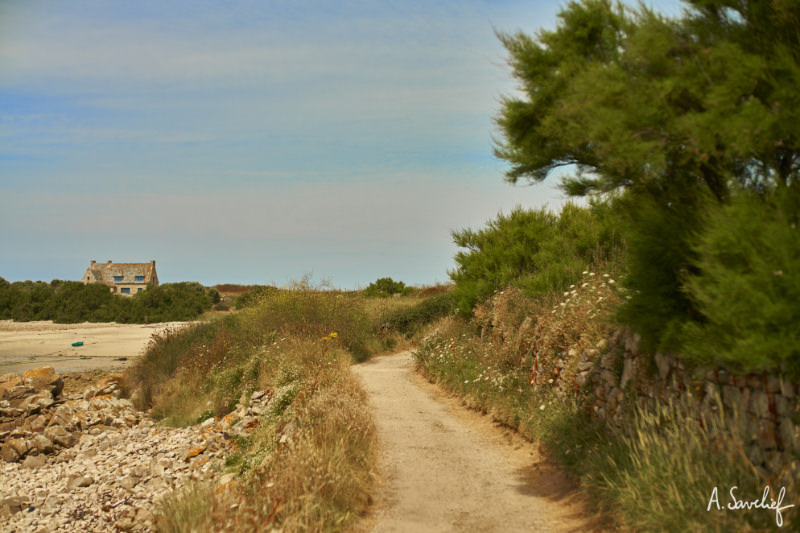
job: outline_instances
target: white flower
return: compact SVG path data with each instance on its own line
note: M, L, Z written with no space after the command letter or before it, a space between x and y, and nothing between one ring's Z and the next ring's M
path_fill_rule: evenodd
M540 410L542 410L542 412L545 408L546 407L545 404L541 404L543 405L540 405Z
M588 283L583 283L581 286L581 288L585 288L584 287L588 286Z

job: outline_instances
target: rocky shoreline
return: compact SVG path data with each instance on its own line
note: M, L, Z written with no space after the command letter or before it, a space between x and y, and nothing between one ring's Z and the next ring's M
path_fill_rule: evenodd
M86 531L148 531L154 529L153 506L168 492L193 480L210 481L218 485L233 482L235 474L222 474L225 456L234 450L231 435L246 432L269 401L269 394L254 393L249 407L237 406L237 411L219 420L210 418L201 424L187 428L161 428L120 395L120 374L108 375L81 393L62 394L63 380L50 368L40 368L23 373L0 375L0 530L12 532Z

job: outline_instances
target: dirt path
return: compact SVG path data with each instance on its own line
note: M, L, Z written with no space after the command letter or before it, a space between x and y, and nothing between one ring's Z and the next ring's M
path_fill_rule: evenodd
M437 531L480 532L545 531L550 532L595 530L597 526L589 522L572 484L530 444L510 431L499 428L486 417L464 408L455 400L414 372L410 351L394 355L376 358L352 368L362 380L373 408L381 446L381 473L385 480L377 499L376 510L366 527L378 532L432 532Z

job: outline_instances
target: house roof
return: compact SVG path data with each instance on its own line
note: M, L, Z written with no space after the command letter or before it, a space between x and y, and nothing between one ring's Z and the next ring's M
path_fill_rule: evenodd
M88 270L96 281L111 284L115 283L115 277L122 276L122 282L127 283L151 283L156 279L155 268L155 261L148 263L99 263L93 262L90 266ZM144 277L143 281L136 281L137 276Z

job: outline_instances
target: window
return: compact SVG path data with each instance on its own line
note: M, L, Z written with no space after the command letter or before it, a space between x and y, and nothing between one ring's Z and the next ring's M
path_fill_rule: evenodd
M114 282L122 282L123 280L123 276L119 275L121 276L113 276Z
M124 287L122 288L121 289L121 293L124 294L130 294L130 288L128 287Z
M142 288L138 288L137 291L137 293L141 293L143 290Z
M138 275L136 276L135 277L135 282L139 283L143 283L144 281L144 276Z

